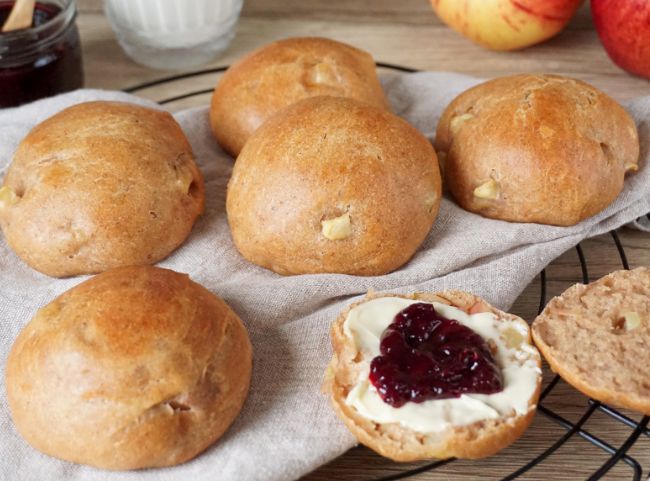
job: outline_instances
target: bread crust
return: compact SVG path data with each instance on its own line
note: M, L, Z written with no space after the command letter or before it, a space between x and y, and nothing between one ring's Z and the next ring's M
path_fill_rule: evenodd
M650 378L647 367L650 361L647 347L650 343L650 270L644 266L630 271L624 270L614 272L588 285L576 284L549 302L544 310L533 323L532 334L535 343L553 371L557 373L568 383L586 395L604 403L633 410L650 416ZM640 326L628 331L624 328L624 317L627 312L637 312L641 320Z
M492 218L513 221L569 226L598 213L614 201L623 188L625 173L635 171L638 165L639 141L635 123L628 113L610 97L582 81L553 75L534 75L526 74L494 79L467 90L454 99L444 112L437 127L435 146L444 163L445 181L452 195L464 209ZM497 190L482 197L475 195L475 188L492 181L496 182Z
M121 470L175 465L191 459L216 441L231 424L241 409L248 392L252 363L251 345L244 324L223 301L183 274L149 266L119 268L100 274L66 292L41 309L16 339L9 356L5 376L10 411L18 431L35 449L62 459L106 469Z
M50 276L61 277L100 272L117 266L154 263L167 256L187 238L195 221L204 209L204 182L193 156L191 147L180 127L169 113L126 103L98 101L79 104L63 110L35 127L19 145L4 181L5 192L10 192L16 202L0 203L0 225L10 246L31 267Z
M267 119L280 110L300 100L310 97L324 95L349 97L388 109L388 103L376 73L374 61L370 54L347 44L324 38L305 37L301 38L290 38L274 42L250 53L227 70L216 87L211 101L210 116L211 127L219 143L227 152L236 157L252 133Z
M438 213L441 194L441 181L435 152L427 139L408 123L387 111L352 99L337 97L313 97L299 102L273 116L252 136L237 160L228 186L227 199L227 214L233 240L240 253L251 262L285 275L324 272L360 275L381 275L396 269L408 261L426 237ZM349 227L347 234L338 239L327 238L322 222L342 217Z
M372 299L383 297L394 297L450 304L467 312L492 312L501 320L511 320L526 324L522 319L494 308L477 296L462 291L449 290L438 293L418 293L407 295L369 293L365 299L347 307L333 324L330 332L334 355L327 368L322 390L329 395L335 411L361 443L394 461L405 462L429 459L445 459L452 458L475 459L490 456L510 445L519 438L531 423L535 413L541 389L541 373L538 378L537 389L529 401L529 411L524 415L482 421L449 429L441 433L429 434L418 433L397 423L379 424L365 418L345 402L347 395L358 379L359 363L364 362L363 357L343 332L344 322L351 309ZM541 358L538 357L538 364L541 370ZM532 343L529 335L527 342Z

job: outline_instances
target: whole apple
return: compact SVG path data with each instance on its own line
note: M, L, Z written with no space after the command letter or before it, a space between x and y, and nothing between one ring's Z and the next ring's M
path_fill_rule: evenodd
M583 0L430 0L433 8L441 19L452 28L476 43L494 50L517 50L541 42L554 36L566 26Z
M622 68L635 74L650 78L650 0L591 0L593 19L600 38L606 50L613 61Z

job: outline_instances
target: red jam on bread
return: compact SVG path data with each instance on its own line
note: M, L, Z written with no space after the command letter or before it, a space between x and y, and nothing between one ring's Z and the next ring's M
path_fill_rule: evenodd
M503 390L503 378L486 341L471 329L452 319L448 319L436 312L432 303L415 303L400 311L382 335L380 347L381 354L372 360L369 378L383 400L394 407L400 407L409 402L421 403L428 400L454 398L466 394L492 394Z

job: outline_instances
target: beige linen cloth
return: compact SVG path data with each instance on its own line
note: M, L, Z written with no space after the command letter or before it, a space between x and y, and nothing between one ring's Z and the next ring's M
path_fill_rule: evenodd
M650 212L650 170L647 165L650 136L650 96L626 104L639 126L641 141L641 170L626 180L625 190L614 204L596 216L572 228L510 223L486 219L462 210L448 199L443 199L440 214L428 238L410 262L393 274L368 278L339 275L312 275L283 277L248 263L235 250L229 233L224 206L226 187L233 161L221 151L209 131L206 107L185 111L176 116L189 138L206 180L207 208L185 244L159 265L185 273L227 301L242 318L250 331L254 349L254 371L250 395L240 415L222 439L193 461L171 468L119 473L105 472L52 459L29 447L20 437L10 421L3 376L0 391L0 479L8 481L91 480L112 481L167 481L294 480L348 450L356 442L333 413L325 396L319 393L323 372L331 355L328 328L346 304L359 299L370 289L402 293L456 288L470 291L507 310L526 285L552 260L584 238L607 232ZM13 340L38 309L64 291L83 281L85 277L58 280L41 275L23 264L0 237L0 367L3 371ZM479 81L472 78L442 73L390 75L383 80L393 108L432 140L440 112L456 94ZM37 123L68 105L95 99L110 99L147 103L121 93L84 90L15 109L0 111L0 174L5 171L18 142Z

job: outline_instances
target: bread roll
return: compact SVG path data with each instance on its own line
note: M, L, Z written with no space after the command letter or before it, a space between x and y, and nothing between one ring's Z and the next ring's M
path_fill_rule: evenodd
M408 261L428 234L438 211L441 193L439 170L434 150L426 138L408 123L385 110L351 99L339 97L312 97L292 105L267 121L251 138L242 151L235 165L227 192L227 215L235 245L242 255L250 261L281 274L323 273L342 273L358 275L381 275L396 269Z
M581 81L553 75L517 75L488 81L461 94L446 108L438 124L435 147L444 163L445 181L451 193L463 208L490 218L519 222L531 222L564 226L573 225L599 212L612 203L622 190L625 174L638 169L639 142L635 123L625 110L613 100L595 88Z
M218 84L213 94L210 112L212 130L221 146L233 156L237 156L250 136L265 120L278 111L298 101L309 97L323 95L350 97L383 108L389 107L378 79L373 58L367 53L349 45L325 38L290 38L269 44L251 53L229 68Z
M650 352L647 348L650 344L650 270L644 266L630 271L624 270L615 272L587 285L577 283L559 296L552 299L533 323L532 331L535 342L552 369L570 384L588 396L608 404L641 412L650 416Z
M386 457L402 462L436 458L445 459L453 457L468 459L482 458L494 454L517 440L532 422L540 395L541 377L541 357L531 342L528 324L516 316L500 311L474 295L458 291L445 291L437 294L421 293L406 296L389 294L370 294L363 300L348 307L333 324L331 334L334 355L326 371L323 389L330 396L334 410L360 442ZM380 339L384 340L388 334L386 327L404 312L404 308L418 303L433 304L436 313L468 326L486 342L503 377L502 390L491 394L475 394L470 390L458 397L407 402L397 409L387 404L369 378L376 366ZM465 351L451 344L452 331L441 333L434 331L417 347L404 338L414 355L428 357L426 351L432 353L430 342L439 342L432 347L454 359L457 352L466 357ZM403 390L412 396L421 392L419 387L410 385L401 377L397 377ZM429 332L421 323L423 318L412 318L411 325L417 332ZM407 373L423 372L418 365L408 362ZM464 377L474 372L474 368L468 368L459 375ZM446 364L438 364L439 373L449 368ZM398 353L400 346L394 346L393 351ZM433 352L434 359L443 357Z
M50 276L60 277L100 272L117 266L155 263L168 255L187 238L195 221L204 208L204 185L202 176L195 163L191 147L181 129L169 113L125 103L99 101L80 104L64 110L36 126L19 145L0 191L0 225L10 246L31 267Z
M7 362L6 385L12 417L19 432L36 449L61 459L107 469L122 470L175 465L193 458L217 440L236 418L247 395L251 374L251 347L245 327L235 313L220 299L182 274L149 266L119 268L103 273L71 289L40 310L15 341Z

